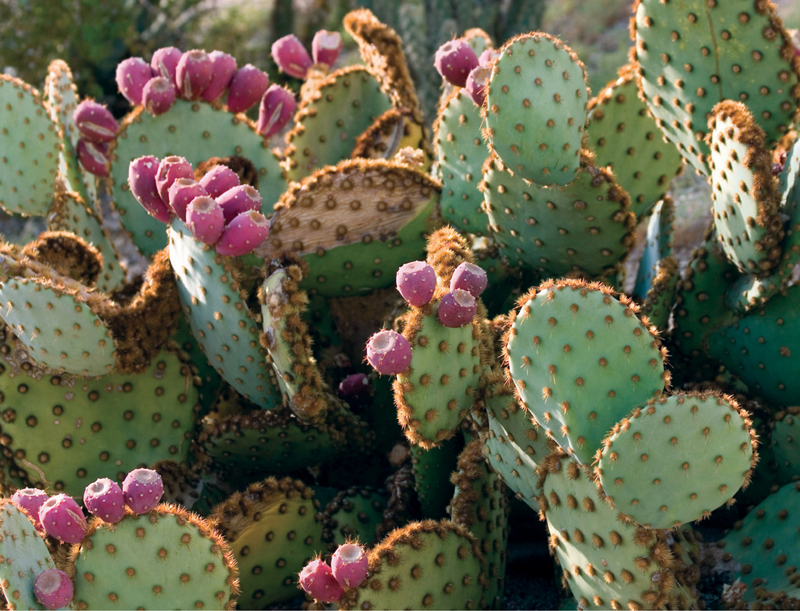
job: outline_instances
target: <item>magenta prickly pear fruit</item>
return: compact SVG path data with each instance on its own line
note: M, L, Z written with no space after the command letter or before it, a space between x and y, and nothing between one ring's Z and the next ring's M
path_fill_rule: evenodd
M188 163L185 158L177 156L168 156L161 160L156 176L156 185L159 195L166 205L169 201L169 189L177 178L189 178L194 179L194 175L191 164Z
M213 75L213 62L207 53L203 50L192 50L184 53L179 62L176 71L176 80L178 89L183 97L189 100L199 99L211 83Z
M261 207L262 199L258 191L250 185L238 185L229 189L216 198L223 210L226 224L232 222L235 217L244 212L251 211L260 211Z
M369 570L367 554L363 548L356 544L345 544L340 546L334 553L331 560L331 567L333 575L337 582L344 588L357 588L365 579Z
M11 498L11 502L19 509L27 514L37 528L41 527L39 516L39 511L42 505L50 498L48 494L41 490L33 488L18 489Z
M221 207L214 198L206 196L196 197L188 206L186 213L186 224L196 239L206 244L214 244L218 242L225 228L224 215Z
M87 526L82 510L75 500L64 494L58 494L48 499L41 507L39 513L39 519L47 534L63 542L70 543L78 543L83 539Z
M239 177L233 170L224 165L216 165L200 179L199 184L206 190L208 195L215 198L220 196L227 191L235 187L239 186Z
M130 472L125 479L122 487L125 503L134 513L141 514L147 513L157 506L163 494L163 485L161 476L154 470L141 468Z
M144 87L142 98L142 102L146 110L153 116L158 116L167 112L174 104L177 94L177 90L175 86L169 79L162 77L153 77Z
M45 607L51 610L68 607L74 595L73 587L73 583L69 576L63 571L54 568L45 570L35 578L34 587L34 595L37 601Z
M155 156L144 156L130 162L128 182L131 192L140 204L149 214L161 222L168 223L172 216L172 211L159 195L156 180L160 162Z
M461 289L457 289L448 293L441 299L438 310L438 319L445 327L454 328L462 327L471 322L477 311L477 303L474 297L468 291Z
M488 278L486 273L480 266L466 262L462 262L456 269L451 277L450 290L463 289L470 293L473 297L477 298L485 289L488 282Z
M225 228L216 246L217 252L224 256L241 256L251 252L262 244L269 234L270 224L268 220L261 212L250 210L238 214Z
M277 85L271 85L261 101L256 131L264 137L268 138L277 133L290 121L294 114L296 103L294 94L284 88Z
M181 220L185 222L186 218L187 207L195 198L208 195L206 189L199 183L193 179L185 178L179 178L171 186L168 193L170 207Z
M73 120L84 139L93 142L108 142L114 139L118 128L118 124L109 110L104 106L92 100L85 100L78 105L73 113Z
M348 376L339 383L338 390L338 396L345 400L352 407L359 407L368 405L371 400L369 377L362 373L357 373Z
M465 89L478 106L482 106L486 98L486 90L491 74L491 68L487 65L482 65L477 67L470 72L465 85Z
M95 175L102 176L108 176L110 171L109 144L106 142L91 142L81 137L76 148L77 157L82 166L89 172Z
M396 285L399 292L410 305L419 307L430 302L436 289L437 279L434 268L423 261L414 261L405 264L398 269L396 276Z
M340 600L344 593L343 589L339 584L333 575L331 567L318 558L308 563L302 570L299 575L299 583L303 590L318 601L328 603L336 602Z
M152 71L149 65L141 58L137 57L133 57L125 60L118 65L116 71L116 80L119 90L125 98L129 100L132 104L137 106L142 104L142 96L143 90L148 81L152 78Z
M481 54L478 59L479 65L484 66L491 64L496 59L502 55L500 51L496 49L485 49Z
M235 113L244 112L258 102L267 90L269 86L269 79L268 75L251 64L248 64L237 71L232 81L228 92L227 103L228 110Z
M333 32L321 30L316 33L312 42L312 56L314 64L324 64L328 66L332 66L338 58L342 48L342 36L337 32Z
M308 70L312 65L312 60L305 48L296 36L290 34L281 38L273 43L271 50L271 55L281 71L295 78L304 79Z
M180 50L174 47L161 48L154 52L150 64L153 75L168 79L171 83L177 87L177 66L183 54Z
M107 478L102 478L97 480L85 488L83 497L84 505L89 512L108 523L115 523L120 521L125 515L125 502L121 488L117 483Z
M437 70L443 78L453 85L464 87L470 72L479 65L478 58L471 46L464 39L456 39L446 43L437 50L434 63Z
M412 351L408 340L400 334L392 330L383 330L373 335L368 341L366 350L368 361L377 372L383 375L396 375L405 371L410 364Z
M230 54L215 50L209 54L212 64L212 76L209 84L202 94L201 98L206 101L211 102L216 100L222 96L228 89L237 71L237 62Z

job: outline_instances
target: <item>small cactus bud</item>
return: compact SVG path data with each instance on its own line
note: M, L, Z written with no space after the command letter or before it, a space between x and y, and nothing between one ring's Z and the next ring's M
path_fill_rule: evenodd
M291 34L281 38L273 43L271 50L271 55L281 71L293 77L300 79L304 79L308 70L312 66L312 61L310 56L297 37Z
M156 186L160 197L165 204L169 204L169 189L177 178L187 178L194 179L194 174L191 165L187 162L185 158L177 156L168 156L161 160L156 176Z
M230 54L215 50L210 53L209 57L212 63L212 76L209 84L202 94L201 98L206 101L213 102L222 96L227 90L237 72L237 62Z
M477 311L477 303L475 299L468 291L461 289L457 289L448 293L441 299L438 310L438 319L445 327L454 328L462 327L471 322Z
M250 210L238 214L225 228L216 246L217 252L224 256L241 256L251 252L262 244L269 234L270 224L267 218L258 211Z
M296 103L294 94L284 88L277 85L271 85L261 101L256 131L264 137L268 138L277 133L290 121L294 114Z
M163 485L161 476L154 470L141 468L129 472L124 481L122 487L125 503L134 513L141 514L147 513L157 506L163 494Z
M470 72L465 85L465 89L469 94L478 106L482 106L486 98L486 87L490 79L491 73L491 68L485 64L477 67Z
M338 58L342 48L342 36L337 32L330 32L325 30L321 30L316 33L312 42L312 56L314 64L324 64L331 67Z
M330 567L320 559L318 558L308 563L302 570L299 575L299 583L303 590L315 599L321 602L330 603L339 601L344 593L343 589L336 580Z
M383 375L396 375L407 370L411 360L412 351L408 340L400 334L392 330L384 330L372 335L367 344L367 360L377 372Z
M358 407L367 404L370 398L370 386L368 376L362 373L356 373L348 376L340 382L337 393L339 397L345 400L353 407Z
M146 110L153 116L158 116L167 112L174 104L177 94L177 89L171 81L163 77L153 77L144 87L142 98L142 102Z
M95 175L102 176L108 176L110 172L109 144L106 142L91 142L81 138L78 142L76 150L78 160L83 167L89 172Z
M365 551L361 546L354 544L345 544L340 546L334 553L331 560L331 567L333 575L337 582L344 588L355 588L359 587L366 577L369 569L367 555Z
M251 211L260 211L262 202L261 195L256 189L249 185L237 185L216 198L223 210L226 224L230 223L235 217L244 212Z
M162 222L167 223L171 220L172 211L159 195L156 180L160 161L154 156L144 156L130 162L129 169L128 183L131 191L135 198L150 215Z
M80 132L82 137L88 141L100 143L101 142L108 142L114 139L118 128L118 124L109 110L104 106L92 100L85 100L76 107L72 117L75 124Z
M450 290L463 289L470 293L473 297L477 298L485 289L488 282L488 278L486 273L480 266L466 262L462 262L456 269L451 277Z
M118 64L116 71L116 80L119 90L125 98L129 100L133 105L137 106L142 104L142 96L143 90L146 84L152 77L152 71L150 67L142 58L136 57L131 57Z
M500 50L494 49L485 49L481 54L478 59L478 63L482 66L487 66L493 63L501 54Z
M150 65L154 76L166 78L177 88L177 66L183 54L180 50L175 47L167 47L156 50L151 58Z
M87 526L84 516L80 507L72 498L64 494L58 494L48 499L40 508L39 517L41 523L47 534L65 543L78 543L83 539Z
M199 182L211 197L216 198L232 188L239 186L239 177L235 171L224 165L215 166L201 178Z
M269 86L269 79L268 75L251 64L248 64L237 71L232 81L228 92L227 103L228 110L235 113L244 112L258 102L267 90Z
M471 46L464 39L456 39L446 43L437 50L434 63L437 70L443 78L452 84L461 87L465 86L469 73L479 65L478 58Z
M184 53L179 62L176 71L176 77L178 89L182 96L189 100L199 99L211 82L212 76L213 62L207 53L202 50L192 50Z
M34 586L34 595L37 601L45 607L51 610L68 607L72 600L74 593L73 583L69 576L63 571L54 568L45 570L35 577Z
M195 198L188 206L186 213L186 224L196 239L205 244L215 244L220 238L225 227L224 215L221 207L213 197L204 196Z
M436 289L437 279L434 269L424 261L414 261L405 264L398 269L396 276L396 287L406 301L413 306L419 307L430 302Z
M119 485L115 482L107 478L102 478L97 480L85 488L83 497L84 505L89 512L108 523L118 523L125 515L125 503L123 493Z
M33 488L18 489L11 498L12 504L22 511L27 514L37 528L41 528L41 524L39 518L39 511L42 505L50 498L48 494L41 490Z
M186 222L186 214L188 205L196 198L202 196L207 196L208 194L201 184L193 179L185 178L179 178L173 183L168 192L169 202L170 207L174 212L182 221Z

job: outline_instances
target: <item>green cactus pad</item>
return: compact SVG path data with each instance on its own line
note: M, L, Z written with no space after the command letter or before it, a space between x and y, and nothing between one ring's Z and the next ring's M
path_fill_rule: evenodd
M488 218L482 210L483 194L477 189L482 175L482 166L487 157L487 150L482 138L480 109L464 89L457 88L442 105L434 127L434 139L442 183L441 209L443 219L462 231L482 236L487 233Z
M781 291L785 283L785 278L775 274L761 278L750 274L741 276L729 286L726 294L725 307L739 315L745 315L754 308L764 305L768 300Z
M613 291L603 285L563 280L556 283L547 281L521 299L505 341L509 375L515 384L518 398L535 419L560 446L571 453L583 464L590 464L608 430L636 405L641 404L662 391L669 376L664 369L665 350L661 346L652 328L642 323L637 317L638 307L623 294L618 301Z
M194 166L213 157L226 157L235 155L247 158L254 164L259 178L259 191L262 197L261 212L269 217L273 206L287 186L277 157L270 147L270 141L256 134L254 124L242 115L234 115L205 103L178 100L167 113L154 117L139 107L130 113L121 124L119 133L111 148L111 178L114 206L121 216L121 222L143 254L149 257L167 245L164 224L150 216L131 194L127 183L130 161L146 155L153 155L160 159L170 155L182 156Z
M674 176L680 173L683 159L673 145L665 141L646 105L639 97L634 66L629 65L620 69L620 76L605 87L598 96L589 102L588 146L597 156L597 164L601 167L609 167L614 173L619 184L628 191L631 201L631 208L637 219L650 213L651 209L665 194Z
M663 529L708 517L714 509L729 501L740 487L749 483L751 471L758 459L755 449L755 436L750 420L731 397L708 394L682 394L649 401L612 430L606 440L595 472L609 502L620 512L646 528Z
M774 274L779 278L772 279L776 283L780 278L781 285L785 285L789 280L795 267L800 260L800 138L787 153L787 158L782 172L779 178L778 190L781 195L780 210L791 217L784 227L786 235L781 247L782 253Z
M0 182L0 206L9 212L32 216L41 216L47 213L54 195L54 185L58 168L60 147L56 126L50 118L39 92L21 80L2 74L0 78L0 145L3 155L0 160L3 170Z
M498 158L492 158L486 163L482 187L491 228L502 254L508 258L512 266L523 266L551 277L558 277L574 272L582 272L592 277L614 272L618 263L626 257L634 241L635 219L629 208L629 199L608 171L596 167L590 156L585 155L577 177L569 186L562 188L541 187L505 172Z
M450 477L455 470L459 454L464 445L459 436L441 442L440 446L427 449L417 446L411 446L411 457L412 469L414 473L415 487L422 511L421 516L426 519L442 519L446 514L446 509L453 496L454 488L450 481Z
M542 185L566 185L574 180L581 164L580 155L586 122L586 111L589 95L584 66L573 51L559 40L539 31L511 38L500 50L501 55L493 64L485 104L486 134L491 150L496 153L511 172Z
M680 279L678 260L673 256L669 256L658 263L655 276L642 304L642 313L661 333L666 333L669 327L670 315L674 306L677 286Z
M1 499L0 504L0 528L2 532L0 539L0 555L3 559L0 563L0 584L9 608L22 609L45 609L34 596L34 583L37 576L45 570L56 568L43 538L36 530L28 516L17 508L8 499Z
M789 407L775 415L771 439L772 448L777 466L778 477L781 483L791 482L797 476L800 463L800 407Z
M169 229L170 261L178 279L178 292L193 333L209 361L221 376L242 395L265 409L282 404L282 398L266 355L266 350L259 344L259 328L245 301L240 294L241 290L233 271L213 248L205 246L194 238L188 229L179 219L175 219Z
M137 515L130 511L119 523L109 524L95 518L90 522L86 537L72 548L69 568L74 580L74 604L77 609L192 609L234 609L238 595L237 568L227 543L208 522L176 506L161 504L148 513Z
M299 572L312 557L325 551L326 547L322 539L322 524L317 501L313 499L313 491L298 481L287 479L277 480L271 478L249 486L244 492L236 493L215 509L210 519L229 543L238 564L242 593L238 604L244 609L260 609L297 596L299 592L297 582Z
M427 171L431 164L427 135L423 126L415 122L412 111L405 109L400 110L391 108L376 119L373 124L359 136L350 157L360 157L374 159L388 159L397 158L397 153L407 147L422 151L423 155L420 159L423 169Z
M197 394L188 365L172 352L162 352L142 374L111 374L89 381L63 374L57 375L28 360L23 350L7 343L3 348L5 370L0 379L3 445L11 451L30 484L36 484L80 496L85 486L101 476L122 480L128 471L163 459L186 460L189 455L189 436L194 427L197 404Z
M679 3L656 0L637 0L633 29L636 41L635 52L640 78L640 90L657 122L667 138L676 145L684 157L700 172L709 176L707 164L710 147L704 140L707 132L706 118L718 102L727 99L744 100L766 133L768 146L778 139L789 127L798 102L798 75L792 65L791 43L771 3L747 0L710 4L704 0L688 0Z
M390 99L381 90L381 86L364 66L351 66L334 72L315 86L315 90L299 105L295 118L295 126L287 136L288 147L286 151L287 177L293 181L298 181L314 172L318 168L335 164L350 157L358 137L381 115L393 107Z
M672 236L673 232L672 225L674 218L674 205L670 197L659 202L653 209L646 231L644 251L640 260L633 292L634 296L643 300L651 288L658 271L659 262L672 254Z
M340 609L469 609L481 607L485 595L484 584L488 587L484 561L474 537L463 527L448 521L435 522L429 520L410 524L391 533L369 553L369 574L360 588L347 590L340 603Z
M87 300L90 294L81 295L52 283L49 279L21 278L10 278L0 284L0 314L16 335L28 348L32 357L50 369L88 376L100 376L114 370L116 350L111 333L105 322L94 312L92 306Z
M324 525L323 538L327 543L328 551L332 553L341 545L349 541L357 541L366 546L371 546L374 541L377 527L382 523L388 500L386 491L366 488L352 488L339 492L332 500L327 503L322 514Z

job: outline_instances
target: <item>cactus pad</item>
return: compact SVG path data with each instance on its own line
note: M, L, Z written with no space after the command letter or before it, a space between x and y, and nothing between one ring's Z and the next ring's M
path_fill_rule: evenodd
M800 407L790 407L785 410L782 410L775 415L774 426L771 435L772 448L777 466L778 479L783 483L792 481L797 475L798 467L800 463Z
M367 547L373 544L377 527L382 523L388 500L386 492L381 490L373 490L366 488L351 488L339 492L332 500L327 503L322 514L324 525L323 537L328 546L328 551L333 552L339 546L350 540L356 540Z
M670 197L659 202L653 209L647 228L645 240L645 248L639 263L633 295L639 298L644 299L651 287L658 272L659 262L672 254L672 225L674 217L674 205Z
M441 443L440 447L426 448L411 445L411 461L414 474L415 486L423 517L427 519L441 519L446 513L446 508L452 499L454 490L450 478L456 467L458 456L463 446L459 435Z

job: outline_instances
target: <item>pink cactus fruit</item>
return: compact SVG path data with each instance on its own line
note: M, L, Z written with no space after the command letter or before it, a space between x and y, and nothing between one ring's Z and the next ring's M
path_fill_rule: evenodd
M200 179L199 183L207 192L210 197L217 198L230 189L239 186L239 177L233 170L224 165L216 165Z
M482 66L487 66L491 64L498 58L501 56L501 51L496 49L485 49L481 54L478 59L478 63Z
M217 200L223 210L226 224L232 222L235 217L244 212L251 211L260 211L262 202L261 195L256 189L249 185L237 185L218 196Z
M321 602L330 603L339 601L343 595L344 591L335 578L330 567L324 562L318 558L308 563L302 570L299 575L299 583L302 589L316 600Z
M150 64L153 75L168 79L177 89L177 67L183 54L177 47L163 47L154 52Z
M464 88L478 106L482 106L486 98L486 87L490 79L491 73L491 67L487 65L482 65L473 69L469 74Z
M308 70L312 65L312 60L307 51L297 37L291 34L281 38L273 43L271 50L271 54L273 59L281 70L290 76L300 79L304 79Z
M464 39L458 39L447 42L436 51L434 65L441 76L451 84L461 87L465 86L469 73L479 65L478 58L471 46Z
M81 509L75 500L64 494L58 494L48 499L41 507L39 513L39 519L47 534L65 543L79 543L83 538L87 528L87 524Z
M168 223L172 217L172 211L159 195L156 180L160 162L155 156L144 156L130 162L128 180L129 188L136 199L149 214L161 222Z
M89 172L98 176L108 176L110 172L109 144L106 142L91 142L83 138L78 141L76 151L78 160L83 167Z
M203 50L192 50L184 53L179 62L176 71L176 80L178 89L182 96L189 100L199 99L211 83L213 75L213 62L207 53Z
M342 38L340 33L321 30L316 33L312 42L312 56L314 64L324 64L328 66L332 66L338 58L342 48Z
M377 372L383 375L396 375L407 370L410 364L412 351L408 340L400 334L392 330L382 330L371 337L367 344L367 360Z
M145 86L143 91L142 102L146 110L153 116L158 116L167 112L174 104L177 94L177 90L175 86L169 79L162 77L153 77Z
M45 607L51 610L68 607L74 595L73 583L69 576L63 571L54 568L45 570L36 577L34 583L34 595L37 601Z
M237 63L234 57L226 53L216 50L208 54L212 64L212 76L209 84L202 94L201 98L206 101L211 102L216 100L222 96L228 89L237 71Z
M369 391L369 379L367 375L362 373L355 373L348 376L341 381L338 387L338 393L340 397L347 399L354 397L358 397Z
M218 242L225 228L224 215L221 207L214 198L206 196L196 197L188 206L186 213L186 224L196 239L205 244L214 244Z
M186 221L187 206L196 198L209 195L202 185L193 179L187 178L179 178L171 186L168 193L170 206L174 212L182 221Z
M163 494L163 484L161 476L155 471L150 469L141 468L129 472L123 482L122 489L125 503L134 513L141 514L147 513L157 506Z
M251 252L262 244L269 234L270 224L268 220L261 212L250 210L238 214L225 228L216 246L217 252L224 256L241 256Z
M473 297L477 298L486 288L488 281L487 273L480 266L467 262L462 262L456 269L451 277L450 290L463 289L470 293Z
M410 305L419 307L430 302L436 289L437 279L434 268L423 261L414 261L405 264L398 269L396 276L396 285L399 292Z
M107 478L102 478L97 480L85 488L83 497L84 505L89 512L108 523L115 523L120 521L125 515L125 503L122 490L117 483Z
M369 568L368 560L366 552L362 546L356 544L348 543L338 547L334 553L331 560L331 567L333 575L337 582L344 588L356 588L363 582L367 575Z
M188 163L185 158L177 156L168 156L161 160L156 176L156 185L159 195L165 204L169 204L169 189L177 178L189 178L194 179L194 175L191 164Z
M118 124L109 110L104 106L92 100L85 100L76 107L72 117L74 122L84 139L93 142L108 142L114 139L118 128Z
M296 101L293 93L286 89L277 85L271 85L261 101L256 131L264 137L268 138L277 133L292 119L295 111Z
M12 504L22 511L27 514L37 528L41 528L41 523L39 519L39 511L42 505L50 498L48 494L42 490L33 488L24 488L16 491L11 498Z
M137 106L142 104L142 96L143 90L146 84L152 77L152 71L149 65L142 58L136 57L131 57L119 63L116 70L116 80L119 90L125 98L129 100L133 105Z
M228 92L227 103L228 110L235 113L244 112L258 102L267 90L269 86L269 79L268 75L251 64L248 64L237 71L232 81Z
M454 328L462 327L471 322L477 311L477 303L474 297L468 291L461 289L457 289L448 293L441 299L438 310L438 319L445 327Z

